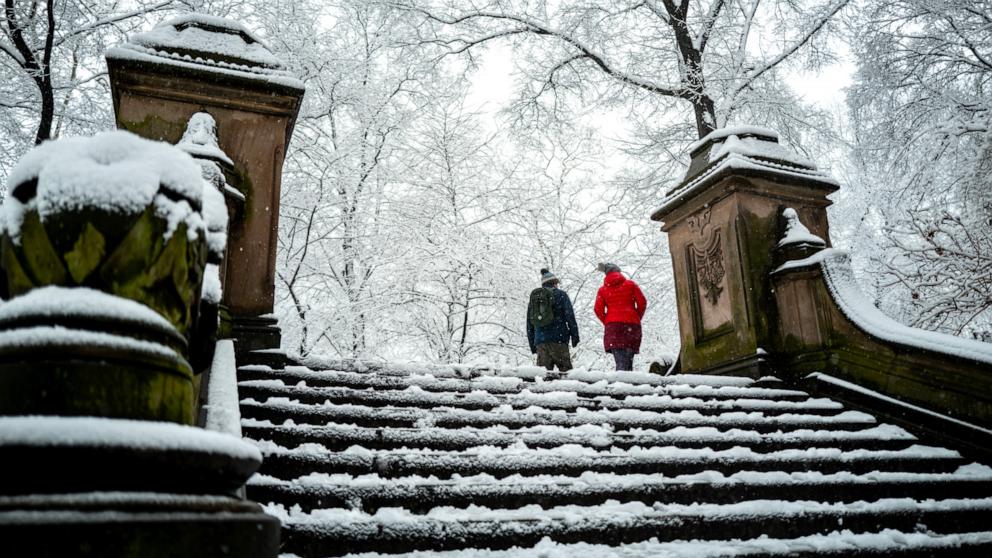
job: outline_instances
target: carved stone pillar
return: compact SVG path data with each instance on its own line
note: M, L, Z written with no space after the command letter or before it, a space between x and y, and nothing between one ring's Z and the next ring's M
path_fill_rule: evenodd
M237 22L190 13L160 25L149 32L132 36L128 43L106 51L117 125L147 138L178 143L193 113L206 112L215 119L219 148L229 156L236 176L231 185L244 195L244 212L231 215L222 305L232 319L231 329L245 328L256 337L257 348L279 346L279 336L269 315L273 311L276 250L282 164L304 93L303 83L291 76L284 66L259 39Z
M826 196L838 188L833 180L780 144L776 132L748 126L715 131L692 147L690 169L682 182L670 191L651 218L663 222L662 230L667 232L673 261L681 341L681 367L684 372L727 373L761 375L776 338L774 301L768 275L775 267L774 253L784 225L780 216L785 206L794 208L814 234L829 240L826 207L831 203Z

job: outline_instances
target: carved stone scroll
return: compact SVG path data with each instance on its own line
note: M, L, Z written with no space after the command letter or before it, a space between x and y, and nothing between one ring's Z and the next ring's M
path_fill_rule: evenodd
M720 229L715 229L707 240L689 244L687 252L693 285L693 300L695 328L698 340L722 333L730 323L732 314L729 300L726 294L726 278L725 257Z

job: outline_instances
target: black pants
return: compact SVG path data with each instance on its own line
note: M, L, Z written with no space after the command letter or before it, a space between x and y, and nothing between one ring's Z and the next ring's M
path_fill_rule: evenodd
M615 348L610 350L615 360L616 366L616 370L621 371L632 371L633 358L635 353L632 349L627 349Z
M567 343L542 343L537 346L537 366L545 367L548 370L553 370L555 366L562 372L571 370L572 366L569 348Z

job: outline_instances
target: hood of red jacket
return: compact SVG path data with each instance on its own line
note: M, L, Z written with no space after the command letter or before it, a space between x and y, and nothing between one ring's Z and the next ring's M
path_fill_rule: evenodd
M615 287L620 285L624 283L626 279L621 272L617 271L611 271L605 275L604 280L604 286L611 287Z

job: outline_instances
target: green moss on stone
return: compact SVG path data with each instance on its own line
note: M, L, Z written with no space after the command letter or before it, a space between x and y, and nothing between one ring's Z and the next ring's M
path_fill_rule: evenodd
M89 274L99 266L105 256L105 242L103 236L91 223L86 222L83 231L78 238L71 251L65 254L65 260L74 281L78 284L83 284Z
M118 120L119 127L142 137L155 140L168 142L174 144L180 140L185 130L187 123L187 119L168 120L156 115L148 115L140 121Z
M34 285L69 285L69 278L65 267L50 241L47 233L35 210L25 212L21 230L20 246L16 248L24 262L28 277Z

